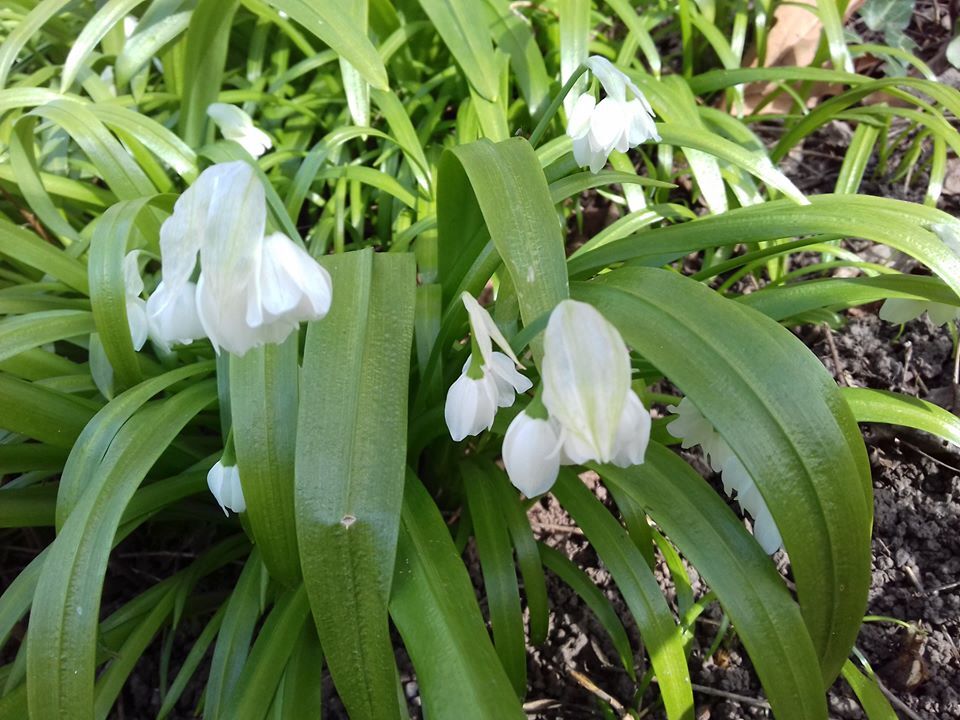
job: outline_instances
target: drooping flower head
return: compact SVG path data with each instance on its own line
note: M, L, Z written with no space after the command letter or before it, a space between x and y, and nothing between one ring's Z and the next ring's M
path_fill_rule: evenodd
M207 336L218 352L221 348L239 356L262 344L282 342L303 321L319 320L328 312L332 296L330 275L306 251L280 232L265 237L266 207L264 186L248 163L238 161L214 165L203 172L192 186L178 199L172 215L163 223L160 233L162 280L146 305L152 333L160 343L185 342ZM192 282L199 255L200 269L197 283Z
M266 133L255 126L250 116L239 107L223 103L212 103L207 108L207 114L216 125L225 139L234 141L241 145L251 156L258 158L272 148L272 140Z
M228 510L237 513L246 512L246 502L243 495L238 467L234 465L225 465L221 459L209 471L207 477L208 488L226 515L230 515Z
M602 168L613 150L624 152L648 140L660 141L653 119L653 111L646 99L634 82L605 58L592 55L585 63L604 89L606 96L598 104L592 94L586 93L578 98L570 114L566 133L572 138L574 157L580 167L589 167L594 174Z
M460 376L449 389L445 405L445 420L453 439L459 441L468 436L476 435L492 426L498 407L511 407L517 393L523 393L530 389L533 383L516 369L519 361L506 339L489 314L471 294L464 292L460 297L467 309L473 344L477 348L479 357L468 356ZM505 352L493 351L494 343Z

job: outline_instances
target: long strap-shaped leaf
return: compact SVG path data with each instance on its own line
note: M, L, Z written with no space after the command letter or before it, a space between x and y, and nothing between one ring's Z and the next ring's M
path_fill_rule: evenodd
M303 576L323 649L338 691L352 718L384 718L400 716L387 612L400 518L406 450L407 386L414 313L415 268L412 254L381 255L365 250L331 258L327 264L333 278L334 300L330 315L308 327L304 356L296 457L296 520Z
M27 645L28 690L31 717L85 720L94 716L94 671L98 614L105 570L112 542L124 510L143 478L162 453L194 415L216 399L215 385L208 381L191 386L171 398L140 412L121 428L96 472L87 479L88 485L54 543L44 564L34 598Z
M296 429L298 406L298 338L296 334L280 345L270 345L252 350L242 357L233 357L230 362L230 389L233 430L242 487L247 506L247 517L270 574L283 584L294 586L300 576L294 508L294 467L296 451Z
M948 411L932 403L905 394L864 388L849 387L841 389L844 400L848 403L858 422L869 422L899 425L929 432L960 447L960 418Z
M403 505L403 516L390 611L415 667L425 712L428 717L455 717L459 720L522 720L525 715L493 648L473 592L473 586L438 509L418 478L411 474L407 476Z
M798 608L773 565L718 494L679 457L659 444L653 443L648 449L643 465L625 470L609 466L599 468L605 481L645 509L704 578L732 619L738 635L750 654L778 720L813 720L827 717L823 689L814 649Z
M566 510L572 515L611 573L638 625L656 674L668 717L672 720L694 718L694 703L681 632L659 587L656 578L637 547L630 540L625 530L571 470L564 469L553 489L554 494Z
M575 295L596 305L620 330L626 342L676 383L719 431L745 465L772 511L791 559L801 607L820 659L824 683L834 681L858 633L870 580L870 532L872 521L872 487L867 458L857 425L834 382L818 360L793 335L772 320L721 297L693 280L660 269L627 268L605 275L602 282L578 285Z

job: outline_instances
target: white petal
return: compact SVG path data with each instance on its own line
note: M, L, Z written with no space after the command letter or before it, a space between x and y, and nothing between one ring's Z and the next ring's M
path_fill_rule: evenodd
M161 282L147 302L145 307L150 337L163 346L169 347L172 343L188 344L194 340L204 337L205 333L199 318L197 304L197 286L191 282L186 282L174 288L168 287L165 281Z
M259 271L247 309L247 323L254 327L279 319L298 322L318 320L325 316L329 310L332 299L332 283L329 273L301 247L282 233L274 233L264 239Z
M763 509L754 521L754 536L765 552L772 555L782 546L782 539L779 531L768 508L765 505Z
M927 306L926 310L929 317L932 322L937 325L943 325L957 318L960 310L957 306L934 302L930 302Z
M224 466L220 460L209 471L207 477L208 487L225 514L229 516L228 509L239 514L247 509L241 486L239 471L236 466Z
M629 390L617 434L617 446L612 462L621 467L627 467L643 463L646 449L649 441L652 421L650 415L635 392Z
M146 311L146 302L142 299L138 297L128 297L126 303L126 310L129 328L134 349L138 351L142 348L146 341L148 334L148 323Z
M660 137L648 107L638 98L625 104L626 122L626 137L630 147L634 147L648 140L660 141Z
M551 416L561 423L565 430L590 450L592 458L600 462L607 462L613 459L619 425L630 384L630 365L628 351L618 331L590 304L564 299L552 312L545 332L542 377L544 386L543 401Z
M531 418L523 411L512 421L505 434L503 445L503 461L511 482L528 497L534 497L547 492L556 480L560 465L559 439L552 423L547 420Z
M625 74L604 57L595 55L590 57L584 62L600 83L607 94L617 100L626 101L626 90L629 84L632 88L636 88Z
M570 114L566 130L567 135L575 140L584 137L590 129L590 123L593 112L596 106L596 101L591 94L587 93L581 95L577 100Z
M587 167L591 166L594 154L590 148L590 142L588 137L586 135L574 139L572 143L574 159L579 167ZM603 157L600 166L601 168L605 161L605 157Z
M475 340L481 352L481 356L485 365L490 365L492 352L492 343L496 343L499 348L518 365L520 364L510 345L486 309L482 307L476 299L466 291L461 294L461 299L467 311L472 332Z
M607 157L617 144L625 129L624 104L609 97L602 100L597 106L591 119L589 136L592 151L604 151Z
M927 308L927 302L922 300L914 300L899 298L888 298L884 302L879 311L879 317L884 320L896 324L903 324L920 316Z
M492 427L497 409L497 393L495 384L487 374L482 379L472 379L464 373L449 388L445 405L445 420L453 440L460 441L469 436L477 435L485 429Z
M485 372L489 373L495 382L497 390L499 407L509 407L514 403L515 394L527 392L532 386L532 382L517 370L513 361L503 353L493 352L490 365L485 367Z
M269 136L254 125L251 117L239 107L223 103L213 103L207 107L207 114L219 128L224 138L238 142L252 157L259 157L272 147L272 142Z

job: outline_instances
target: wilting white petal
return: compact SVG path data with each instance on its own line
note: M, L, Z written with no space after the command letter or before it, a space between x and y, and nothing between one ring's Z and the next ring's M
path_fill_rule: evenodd
M252 157L259 157L272 147L272 141L268 135L254 125L251 117L239 107L223 103L213 103L207 107L207 114L214 122L220 130L224 138L238 142Z
M559 421L572 440L570 447L580 450L577 457L571 456L576 462L583 462L582 455L588 452L591 459L606 463L613 459L617 443L617 434L630 385L630 364L628 351L618 331L591 304L565 299L551 313L545 334L542 366L543 402L552 417ZM565 441L565 451L570 452Z
M914 300L902 298L888 298L884 302L879 311L879 317L885 321L897 324L902 324L914 319L920 317L927 307L927 302L922 300Z
M532 418L522 411L511 423L505 434L502 453L505 468L512 483L516 487L528 497L538 496L550 489L556 480L560 465L560 441L557 427L549 420Z
M460 441L469 436L477 435L484 430L492 427L497 409L497 388L492 378L486 374L481 379L472 379L465 372L450 387L447 394L444 414L446 423L453 440Z
M484 364L490 364L493 342L515 363L520 364L510 345L486 309L482 307L476 299L466 291L461 294L461 299L467 311L473 336L480 350Z
M617 433L617 444L612 462L621 467L627 467L643 463L646 449L649 441L652 422L649 413L635 392L629 390Z
M225 466L219 460L208 472L207 479L208 487L225 514L229 515L228 510L238 513L245 512L246 505L242 490L239 471L236 466Z
M497 402L499 407L511 407L517 394L527 392L532 386L532 382L517 370L513 360L501 352L492 352L490 365L484 367L484 372L490 375L494 382L497 390Z
M187 282L172 288L162 280L146 303L145 307L150 337L159 344L166 347L173 343L187 344L206 335L199 317L197 307L197 287L195 283Z

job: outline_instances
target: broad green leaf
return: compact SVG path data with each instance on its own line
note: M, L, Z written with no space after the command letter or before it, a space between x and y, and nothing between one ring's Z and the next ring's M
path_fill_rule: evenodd
M329 46L352 65L373 87L383 90L388 90L388 78L383 62L374 47L366 37L366 28L358 28L342 10L338 5L306 0L269 0L269 4L288 15Z
M563 469L552 491L565 510L571 514L613 577L637 624L656 674L668 718L675 720L694 718L694 703L680 628L676 623L652 571L639 551L616 520L572 471Z
M498 497L492 474L500 472L495 468L478 466L468 462L462 465L463 482L476 538L477 549L480 560L495 646L499 658L519 697L523 697L526 689L526 651L518 585L509 533L498 503Z
M296 458L296 521L303 575L324 653L339 694L352 717L382 718L400 716L387 613L400 517L406 449L407 383L414 314L415 266L411 254L378 254L365 250L332 258L325 264L333 276L334 302L329 316L308 326L302 375Z
M863 388L846 387L841 389L842 394L858 422L874 422L909 427L931 433L960 447L960 418L948 411L932 403L911 396L893 392Z
M748 651L777 717L786 720L813 720L827 717L824 688L813 645L799 610L776 569L720 496L679 457L659 444L650 443L644 464L627 469L605 466L597 468L606 482L643 507L703 578L733 621L738 636Z
M301 578L294 510L294 469L298 404L298 338L296 334L280 345L273 344L251 350L242 357L232 357L230 364L230 387L232 423L237 460L247 510L246 515L266 566L271 575L286 586L292 586Z
M0 361L8 359L28 350L56 341L86 335L94 330L94 317L90 312L77 310L52 310L5 318L0 321Z
M866 601L870 575L870 530L872 522L872 489L869 467L860 432L836 385L817 358L789 332L770 319L723 298L691 279L662 270L636 267L606 274L601 282L577 285L576 296L592 303L622 332L625 341L676 384L714 425L747 468L771 510L789 553L802 611L819 657L824 684L829 685L836 678L857 634Z
M94 714L94 675L97 623L103 580L111 545L124 510L147 472L190 419L215 399L215 388L209 383L200 383L180 392L172 398L140 412L120 429L94 475L88 478L83 493L51 547L37 586L32 609L27 655L30 713L39 717L89 718Z
M68 286L84 294L89 293L89 287L86 267L80 262L34 234L11 223L0 216L0 256L4 256L25 264L43 273L48 273Z
M418 478L408 473L405 488L396 569L390 601L390 613L414 665L425 713L432 717L456 716L462 720L512 719L522 720L525 715L492 645L474 595L472 583L452 541L447 527L436 506Z
M485 16L480 2L460 2L456 0L419 0L420 5L429 17L437 31L473 88L484 99L493 103L499 98L499 65L486 26Z

